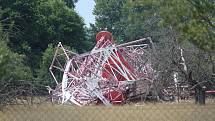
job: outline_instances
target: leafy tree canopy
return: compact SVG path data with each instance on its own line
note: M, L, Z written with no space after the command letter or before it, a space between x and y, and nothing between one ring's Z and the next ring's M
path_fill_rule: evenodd
M75 3L79 2L77 1L79 0L64 0L67 6L73 8L75 7Z
M1 20L4 20L3 25L4 29L9 29L10 37L8 45L12 48L13 51L27 55L29 64L33 68L38 67L38 62L42 56L42 52L46 49L49 43L57 44L60 40L62 43L75 48L79 51L83 51L84 49L85 38L84 23L81 17L76 13L74 9L67 6L65 1L55 0L2 0L0 3L0 7L2 8L3 12Z
M1 37L0 44L1 45L0 52L0 78L3 79L1 78L7 79L11 79L11 78L19 80L19 79L26 80L31 80L32 78L32 74L30 68L24 65L24 56L13 52L8 48L6 43L5 42L4 40L3 42Z
M159 13L163 20L162 23L165 25L170 26L175 30L179 32L180 36L180 41L187 40L189 40L200 48L208 51L215 50L215 22L214 24L215 18L215 4L214 0L165 0L159 1L161 0L156 0L156 4L158 5L159 9Z
M164 33L170 29L178 34L176 35L180 38L177 40L182 41L187 40L193 43L198 47L204 50L210 51L215 49L215 31L214 33L215 27L214 23L215 19L215 4L214 0L126 0L110 0L106 1L102 0L96 0L96 6L94 10L94 14L96 15L96 22L95 26L98 28L106 28L110 31L116 36L115 38L126 41L129 41L146 36L157 37L159 38L160 35L167 34L168 32ZM166 25L162 28L157 25Z
M126 1L127 0L95 0L96 6L95 4L94 13L96 16L96 26L98 29L98 31L107 29L107 30L112 32L116 39L121 39L120 35L124 25L121 24L120 21L122 14L122 8Z

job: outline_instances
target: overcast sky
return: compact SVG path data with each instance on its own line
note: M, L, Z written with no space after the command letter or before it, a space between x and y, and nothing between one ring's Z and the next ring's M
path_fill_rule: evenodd
M95 3L94 0L79 0L77 4L76 5L76 9L80 16L82 16L84 19L85 24L88 26L89 26L89 23L95 23L95 18L93 14L92 14Z

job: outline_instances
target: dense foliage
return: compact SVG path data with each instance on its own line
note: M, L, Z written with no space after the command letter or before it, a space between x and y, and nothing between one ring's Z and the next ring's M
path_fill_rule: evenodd
M209 51L214 50L215 37L214 30L215 24L214 26L215 15L214 11L215 7L215 2L212 0L194 0L196 1L188 0L152 0L117 0L110 0L106 1L102 0L95 0L96 4L94 11L94 13L96 16L96 22L95 26L102 29L107 28L108 30L113 32L116 37L120 37L124 41L129 41L146 36L155 36L159 35L163 33L157 25L164 25L168 29L172 29L177 32L181 41L187 40L191 42L201 49Z
M57 43L60 42L63 44L80 52L86 51L90 47L86 39L86 33L83 20L77 13L74 9L77 0L63 0L65 1L57 0L1 0L0 3L0 72L0 86L1 90L0 99L0 105L5 104L9 101L17 96L31 94L39 94L48 94L45 86L50 85L54 85L54 81L52 79L49 72L49 68Z
M8 44L12 50L19 53L24 54L28 57L28 61L31 68L33 69L38 67L38 61L40 61L42 53L47 47L49 43L57 44L60 40L64 44L75 47L78 51L83 51L81 45L84 45L85 35L83 26L84 24L82 18L77 14L73 8L69 8L63 1L55 0L37 0L33 1L29 0L4 0L0 3L3 13L1 19L6 21L2 22L5 28L11 27L9 33L11 35ZM34 60L36 61L29 61Z
M102 0L95 0L96 4L94 11L96 18L96 22L94 26L91 26L93 31L98 31L105 28L113 33L118 42L124 42L146 37L151 37L154 42L157 51L153 63L154 68L159 74L159 80L162 84L169 83L167 84L173 83L173 72L178 72L181 81L186 81L187 75L191 71L194 79L198 82L207 81L212 81L210 84L215 83L211 80L214 80L215 70L215 26L214 22L215 18L215 2L212 0L117 0L119 1L111 0L106 1ZM182 68L181 63L182 63L180 51L183 48L183 55L185 59L188 70L185 72Z
M211 50L215 50L215 22L214 24L215 18L215 1L213 0L194 0L196 1L190 0L169 0L161 1L157 1L159 8L159 13L162 18L164 24L171 26L171 27L179 32L181 41L185 40L189 40L200 48L206 50L210 51Z

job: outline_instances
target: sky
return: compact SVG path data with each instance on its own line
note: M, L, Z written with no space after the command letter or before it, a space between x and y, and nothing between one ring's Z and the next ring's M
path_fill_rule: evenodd
M95 3L94 0L79 0L77 4L76 2L76 10L79 14L81 16L84 18L84 21L87 27L89 27L90 22L91 23L95 23L95 16L92 14Z

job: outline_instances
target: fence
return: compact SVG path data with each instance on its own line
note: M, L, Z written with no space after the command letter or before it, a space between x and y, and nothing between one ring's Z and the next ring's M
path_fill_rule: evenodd
M43 98L38 99L36 98L28 104L26 100L22 101L22 103L12 104L5 107L0 111L0 121L215 121L215 99L206 99L206 105L199 105L195 104L193 100L189 100L185 101L181 100L179 103L175 102L131 102L121 105L116 105L107 107L103 105L96 105L86 106L80 107L75 105L69 104L60 104L52 103L48 100Z

